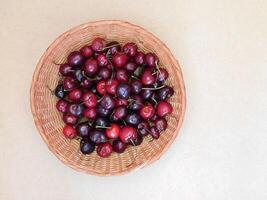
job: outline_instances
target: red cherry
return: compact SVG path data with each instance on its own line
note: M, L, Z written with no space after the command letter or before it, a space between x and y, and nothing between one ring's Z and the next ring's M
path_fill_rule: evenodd
M151 105L147 105L145 106L140 110L140 114L143 118L144 119L149 119L154 116L155 112L155 110L153 106Z
M89 89L93 84L94 83L90 80L84 78L81 82L81 86L85 89Z
M158 61L158 60L157 56L153 53L147 53L145 56L145 61L148 66L153 68L157 66L156 65Z
M151 85L155 83L156 79L152 74L153 73L149 70L146 70L142 75L141 80L144 85Z
M60 65L59 69L59 73L63 76L71 76L72 75L72 71L73 71L71 66L68 64L63 64L61 65Z
M76 67L81 66L84 62L84 58L80 52L78 51L73 51L75 52L71 52L68 57L67 60L68 58L68 62L71 67Z
M77 87L78 85L78 81L71 77L65 77L63 82L63 86L65 90L71 90Z
M125 126L121 129L120 136L121 141L125 143L129 143L129 142L137 137L137 130L134 128L130 126L127 125Z
M111 94L115 95L116 93L117 88L118 84L119 84L117 80L113 79L111 79L107 81L106 84L106 91L110 94Z
M164 68L160 68L157 78L157 82L161 84L165 82L167 79L169 75L168 71L165 69Z
M106 92L106 82L105 81L101 81L97 83L97 87L96 88L98 93L102 95L104 95Z
M103 157L107 157L110 156L113 150L113 149L112 145L108 142L107 142L100 144L97 148L97 153L99 156L105 158Z
M74 125L77 123L79 118L76 116L69 114L64 114L63 116L63 120L65 124Z
M80 100L82 97L83 93L81 89L75 89L71 91L70 92L68 95L69 99L76 102Z
M86 108L83 113L84 118L85 117L93 120L96 119L97 115L97 112L95 108Z
M96 38L92 41L92 49L97 52L99 52L103 50L103 49L106 45L106 41L102 38L98 38L100 37Z
M73 126L69 125L67 125L63 128L63 132L64 136L70 139L72 139L77 136L77 134L76 130Z
M99 54L97 58L98 65L102 67L106 66L109 62L107 57L103 54Z
M135 55L137 51L137 45L135 43L129 42L131 43L126 43L123 47L123 49L122 49L125 54L127 54L127 55L132 57L135 56Z
M170 103L169 103L166 101L160 101L157 105L156 111L158 116L160 117L164 117L168 114L171 114L173 110L173 108Z
M92 58L88 60L85 62L85 63L83 68L86 75L91 76L93 75L97 72L99 67L98 68L98 64L96 60Z
M107 137L111 139L115 139L119 137L120 133L120 127L116 124L112 124L110 128L106 129L106 133L105 131Z
M139 65L143 65L145 61L145 54L142 52L137 52L134 58L136 64Z
M113 62L115 66L119 68L124 66L127 62L129 58L125 53L119 52L120 53L116 53L113 58Z
M91 46L85 45L87 46L82 47L81 50L80 50L83 56L89 58L87 57L91 57L93 54L93 48L92 50Z
M82 98L82 100L87 107L90 108L96 107L97 103L97 96L93 93L90 91L86 93L85 93Z
M57 101L56 106L56 107L59 112L66 113L67 112L69 103L66 101L61 99Z
M116 106L127 106L129 102L128 101L127 99L123 99L117 98L115 101Z
M126 70L122 69L118 69L120 70L117 70L116 75L116 79L121 83L127 83L129 79L129 77Z

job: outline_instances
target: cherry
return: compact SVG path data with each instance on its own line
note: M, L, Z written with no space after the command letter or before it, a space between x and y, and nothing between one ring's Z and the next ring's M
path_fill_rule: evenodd
M100 95L104 95L106 92L106 82L105 81L101 81L97 83L97 88L96 86L97 91Z
M63 116L63 120L65 124L74 125L77 123L79 118L76 116L69 114L64 114Z
M131 83L132 91L134 94L139 94L142 90L142 82L139 80L135 80Z
M151 136L155 139L158 139L160 137L160 133L158 129L154 126L153 125L150 129L150 132L149 132Z
M120 70L117 70L116 75L116 79L119 81L117 82L123 83L127 83L129 79L129 77L126 70L122 69L118 69Z
M99 54L97 58L98 65L102 67L106 66L109 62L108 58L103 54Z
M71 76L72 75L72 71L73 71L71 66L67 63L65 64L60 65L59 69L59 73L63 76Z
M136 71L137 65L133 62L130 62L126 63L127 64L123 67L130 73L134 73L135 69Z
M68 95L69 99L75 102L76 102L80 101L83 95L83 93L81 89L73 89Z
M99 116L106 117L110 115L112 111L112 110L107 109L100 105L97 107L97 114L98 112Z
M98 76L102 78L104 80L106 80L110 78L112 73L110 69L106 67L101 67L98 73Z
M121 51L121 47L117 41L113 41L109 43L108 42L107 47L111 47L109 48L108 49L107 54L109 54L113 55Z
M95 120L97 116L97 112L95 108L85 108L84 113L83 111L83 116L90 119Z
M103 49L106 45L106 41L102 38L98 38L100 37L96 38L92 41L92 49L97 52L99 52L103 50Z
M147 53L145 56L145 61L148 66L152 68L156 67L156 65L158 61L158 60L157 56L153 53Z
M150 128L148 122L142 121L144 122L142 122L137 125L137 130L138 134L144 137L145 136L149 134L149 130Z
M82 55L87 58L93 56L93 48L92 50L91 46L85 45L87 46L83 46L80 51L81 51Z
M166 130L167 126L167 122L165 118L160 118L156 119L155 123L155 127L159 130L159 132Z
M123 127L122 128L120 132L120 137L121 141L125 143L129 143L129 142L137 137L137 133L136 129L130 126L127 125Z
M104 157L109 157L111 154L113 150L113 149L112 145L108 142L104 142L106 143L100 144L97 148L97 154L101 157L106 158Z
M91 108L96 107L97 103L97 97L93 92L89 91L82 96L82 100L84 103L86 107Z
M141 91L141 96L144 100L148 100L152 98L154 91L153 90L145 89Z
M147 85L151 85L155 83L156 81L156 80L155 76L153 76L151 71L150 70L146 70L142 75L141 78L142 84Z
M121 140L115 140L113 143L113 150L118 153L122 153L126 150L127 146L127 144L122 142Z
M113 57L113 62L115 66L119 68L124 66L127 62L129 58L128 57L125 53L119 52L120 53L116 53Z
M136 64L139 65L143 65L145 61L145 54L142 52L137 52L134 58Z
M131 113L127 115L125 119L126 122L131 125L136 126L142 121L140 115L137 113Z
M118 121L116 120L122 119L127 116L127 108L124 106L118 106L120 107L116 107L114 111L113 118L113 120Z
M123 99L118 98L114 100L116 101L115 102L116 106L127 106L129 102L127 101L129 100Z
M65 94L64 88L62 84L61 84L57 85L57 86L54 91L55 96L57 96L57 97L62 99L66 96L66 92Z
M91 76L95 74L98 70L99 66L98 68L98 64L96 60L92 58L88 60L87 60L84 65L83 69L86 75Z
M102 117L98 117L95 122L96 127L97 126L104 127L108 127L109 126L109 122L107 118Z
M109 79L106 83L106 91L110 94L111 94L115 95L116 93L117 88L118 84L119 84L117 80L113 79Z
M151 117L153 118L150 118L150 121L154 122L159 118L158 115L156 115L156 114Z
M80 151L84 154L88 154L92 153L95 149L95 144L89 140L84 138L83 138L80 143Z
M160 84L162 84L166 81L169 76L169 74L167 70L162 68L160 68L158 74L157 78L157 82Z
M123 47L123 49L122 49L124 53L131 57L135 56L135 55L137 52L137 45L135 43L129 42L131 43L126 43Z
M83 113L84 109L83 105L79 104L77 104L73 103L69 105L68 108L68 113L75 116L79 116Z
M68 57L67 60L68 58L68 63L71 67L75 67L80 66L84 63L84 58L82 54L80 53L82 52L76 51L72 52L71 52Z
M122 83L119 85L118 84L117 90L117 94L118 98L124 99L128 99L131 93L131 88L128 84Z
M90 140L96 144L98 144L103 143L107 141L107 137L105 135L104 131L96 129L93 129L93 130L89 132L89 136Z
M79 124L76 126L76 129L78 136L83 137L89 137L89 133L91 129L91 128L87 122L83 122Z
M137 95L136 94L133 98L133 99L130 103L129 107L130 109L135 111L140 110L143 106L143 102L141 97Z
M64 90L71 90L77 87L78 85L77 79L76 81L74 78L68 76L64 78L63 84Z
M103 96L102 101L101 99L100 105L104 108L109 110L114 108L115 106L115 101L111 95L105 94L107 95Z
M120 127L116 124L112 124L110 128L106 129L106 133L105 131L107 137L111 139L115 139L119 137L120 133Z
M82 88L87 89L89 89L93 84L93 82L92 81L85 78L83 78L80 84L81 84Z
M139 145L143 142L143 137L139 135L137 135L137 137L133 139L131 143L130 144L134 146L138 146Z
M56 106L57 110L62 113L66 113L68 109L69 103L66 101L62 99L61 99L57 101Z
M173 88L172 88L168 86L165 87L160 89L156 92L156 96L158 100L163 101L161 100L165 100L172 96L174 93L174 92Z
M158 111L156 111L158 116L160 117L164 117L168 114L171 114L173 110L172 106L171 105L171 104L166 101L160 101L157 105L156 110Z
M140 115L141 115L143 119L150 119L155 114L155 110L153 106L149 104L150 105L145 105L140 111Z
M77 134L76 130L73 126L69 125L66 125L63 129L63 133L66 138L72 139L77 136Z

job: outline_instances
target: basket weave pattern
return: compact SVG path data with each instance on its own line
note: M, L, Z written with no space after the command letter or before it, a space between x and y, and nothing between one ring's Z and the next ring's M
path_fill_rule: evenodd
M43 55L38 64L33 77L31 88L31 107L35 123L42 137L52 152L65 164L79 171L102 176L117 175L125 173L143 167L160 158L177 136L179 130L183 120L185 109L185 93L184 84L181 71L178 63L173 56L168 48L157 38L142 28L126 22L118 21L100 21L96 22L92 22L78 26L66 32L56 39ZM128 147L124 153L120 154L114 153L109 157L104 159L99 157L95 152L89 155L83 155L79 150L79 141L66 139L62 133L64 125L61 114L56 110L55 106L57 99L46 87L55 88L59 80L58 71L59 67L53 63L62 63L66 62L67 55L72 51L77 50L86 44L90 44L94 37L102 37L109 41L115 40L123 44L130 41L137 43L139 49L145 52L150 51L156 53L160 61L160 66L166 68L170 75L168 79L167 84L173 87L175 94L171 97L170 101L174 109L173 113L168 118L168 126L167 130L163 132L158 140L153 140L150 136L146 137L141 145L137 147Z

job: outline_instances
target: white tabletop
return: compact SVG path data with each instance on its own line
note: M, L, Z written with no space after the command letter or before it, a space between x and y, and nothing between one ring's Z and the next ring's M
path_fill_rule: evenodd
M36 199L41 200L55 199L59 200L118 199L137 200L183 199L190 200L224 200L229 199L256 200L267 200L267 195L267 0L191 0L187 1L175 0L164 1L140 0L129 1L117 0L82 0L78 1L48 0L43 1L27 0L23 1L13 0L0 0L0 115L0 200ZM102 178L79 173L63 165L48 149L36 130L30 111L29 91L32 75L38 60L50 43L63 32L79 24L100 19L121 19L140 25L152 32L168 45L181 64L184 75L187 92L187 108L185 120L178 138L164 156L151 166L124 176Z

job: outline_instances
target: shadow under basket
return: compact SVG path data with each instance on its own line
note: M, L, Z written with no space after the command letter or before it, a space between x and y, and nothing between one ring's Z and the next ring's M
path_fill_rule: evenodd
M146 166L160 158L173 142L178 134L180 128L184 117L186 101L184 84L181 70L179 64L170 51L167 46L152 34L141 27L122 21L98 21L96 22L90 22L76 27L64 33L55 40L44 53L36 67L31 85L31 90L30 94L31 100L31 108L35 123L40 134L51 151L65 164L76 170L87 173L102 176L120 175ZM51 88L55 88L60 78L58 74L59 66L53 63L62 63L66 62L67 55L74 50L78 50L83 46L91 43L95 37L104 37L108 42L115 40L119 42L123 45L127 42L135 42L140 50L147 52L153 52L159 57L160 63L160 67L166 68L169 73L167 84L173 87L175 93L170 99L173 109L173 113L167 117L168 123L168 127L161 135L159 139L154 140L149 136L145 137L143 143L139 146L135 147L130 145L123 154L113 153L109 158L100 158L95 151L89 155L83 155L79 149L79 140L72 140L65 138L62 132L64 125L62 118L62 114L57 111L55 106L57 99L49 90L47 87Z

